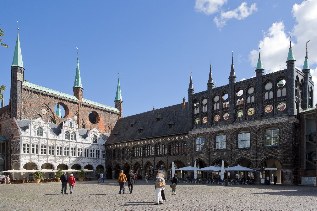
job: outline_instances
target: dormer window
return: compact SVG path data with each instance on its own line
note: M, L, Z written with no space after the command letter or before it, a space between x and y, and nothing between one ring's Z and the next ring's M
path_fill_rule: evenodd
M72 128L73 128L73 123L71 122L69 122L69 127Z
M70 133L71 132L67 131L65 133L65 138L66 140L70 140Z
M72 140L76 140L76 133L74 132L72 132L70 136L71 141Z
M169 128L172 128L174 126L174 122L169 122L168 124Z
M92 138L92 142L95 143L97 143L97 135L94 134Z
M156 121L160 121L162 118L160 114L156 115Z
M37 130L37 136L43 136L43 128L42 127L38 127Z

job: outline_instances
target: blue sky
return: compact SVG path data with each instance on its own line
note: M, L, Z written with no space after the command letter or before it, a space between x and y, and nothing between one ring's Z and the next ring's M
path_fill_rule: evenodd
M181 103L183 97L187 97L187 91L190 73L192 72L195 92L205 91L208 78L209 64L212 65L214 82L219 86L227 84L231 61L231 51L234 51L234 61L237 80L254 76L255 62L258 48L261 47L263 57L262 61L267 72L274 71L278 68L284 68L288 49L288 38L292 35L297 66L302 67L304 58L305 42L310 39L309 54L312 73L315 80L317 59L317 28L316 1L290 0L286 1L266 0L243 1L237 0L148 0L94 0L90 1L78 0L58 0L52 1L34 0L30 1L16 0L3 0L1 4L0 26L5 32L4 40L10 48L0 48L0 83L7 86L5 97L8 104L10 81L10 71L17 32L17 25L20 29L20 36L26 80L45 87L71 94L75 75L76 61L76 45L79 49L80 65L85 98L114 107L114 102L118 72L120 76L123 99L124 117L154 109Z

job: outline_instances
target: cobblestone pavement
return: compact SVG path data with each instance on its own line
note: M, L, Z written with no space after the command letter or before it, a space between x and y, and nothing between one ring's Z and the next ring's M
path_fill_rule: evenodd
M284 210L317 210L317 187L289 186L276 186L272 185L266 186L225 186L211 185L189 184L179 184L177 187L177 195L172 195L170 187L167 186L165 192L167 200L163 205L154 205L154 188L153 184L147 184L142 181L136 181L133 194L118 194L119 187L115 181L111 180L99 184L95 181L87 182L77 182L73 194L61 195L61 184L57 182L36 184L36 183L0 185L0 211L13 210L192 210Z

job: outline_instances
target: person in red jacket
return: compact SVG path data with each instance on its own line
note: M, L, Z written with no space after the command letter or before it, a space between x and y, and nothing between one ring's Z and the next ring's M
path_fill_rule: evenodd
M70 176L68 178L69 187L70 191L70 194L72 194L74 186L75 186L76 180L74 176L72 175L74 174L70 174Z

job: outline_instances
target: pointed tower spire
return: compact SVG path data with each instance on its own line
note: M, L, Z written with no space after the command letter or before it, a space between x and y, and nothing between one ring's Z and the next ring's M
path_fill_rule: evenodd
M115 101L122 101L121 89L120 84L120 80L118 76L118 78L117 87Z
M18 27L18 31L17 38L15 48L13 59L12 65L11 66L23 67L22 53L21 51L20 42L19 33L19 29Z
M233 50L232 53L232 60L231 67L230 76L234 76L235 78L235 73L233 59Z
M189 89L191 90L195 90L194 89L192 78L192 75L190 75Z
M290 45L288 54L287 61L295 61L295 57L293 55L292 47L292 43L290 39ZM291 37L290 38L291 40Z
M115 101L114 99L115 104L115 108L117 108L118 109L120 113L119 117L121 118L123 113L122 110L123 112L122 100L121 89L119 76L118 75L118 80L116 94Z
M79 56L78 49L76 46L77 52L77 61L76 72L74 84L74 87L78 87L83 88L82 85L80 73L79 60Z
M212 76L212 70L211 65L210 63L210 68L208 81L207 86L209 88L213 88L214 86L214 84Z
M258 58L257 67L258 70L263 70L264 69L262 65L261 59L261 55L260 52L261 53L259 48L259 54Z
M309 41L310 43L310 41L309 39L306 43L306 54L304 63L303 68L304 69L309 69L308 58L308 49L307 46Z

